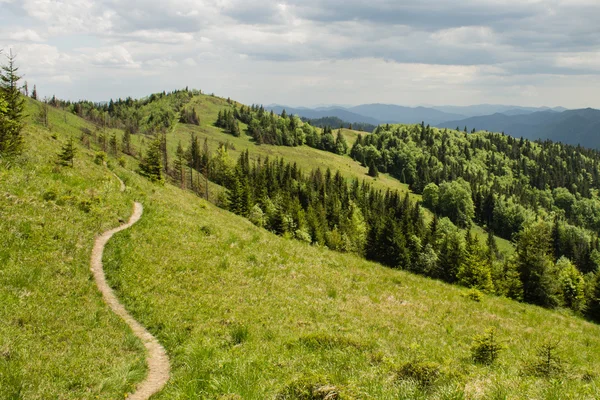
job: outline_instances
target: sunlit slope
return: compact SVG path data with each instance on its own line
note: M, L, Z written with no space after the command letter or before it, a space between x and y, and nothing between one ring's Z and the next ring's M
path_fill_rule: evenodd
M49 120L51 129L29 123L25 129L25 155L7 168L5 163L0 169L0 399L106 399L123 398L145 374L143 347L120 320L104 305L89 272L89 259L95 235L119 224L119 219L126 219L131 211L131 195L119 193L119 183L106 167L93 163L93 151L78 147L74 168L56 166L56 162L61 146L71 137L78 141L81 127L89 127L85 121L50 108ZM27 107L30 122L36 122L40 104L29 100Z
M480 302L468 298L468 290L376 265L351 255L345 255L275 236L232 214L170 186L153 186L124 170L134 191L144 193L145 216L135 228L119 234L109 245L105 258L110 280L128 307L162 341L173 360L173 377L160 399L201 398L236 398L251 399L300 398L302 388L333 387L345 398L407 399L422 398L598 398L600 344L597 340L600 328L581 319L500 298L486 297ZM492 327L497 328L497 340L506 346L493 366L476 365L471 359L472 337ZM535 375L531 369L540 359L537 353L543 343L557 343L562 371L549 377ZM419 383L406 374L406 364L435 370L430 381Z
M364 180L373 184L376 188L384 190L397 190L403 193L409 192L408 185L402 183L388 174L381 173L378 178L373 178L367 175L367 168L358 163L348 156L343 156L305 146L295 147L263 145L256 145L252 138L245 133L246 126L240 122L242 133L240 137L235 137L214 126L219 111L229 108L233 108L234 102L229 103L224 99L208 95L197 95L190 102L190 106L194 107L200 118L200 125L177 124L173 132L167 135L169 154L174 155L179 142L185 148L189 147L190 140L193 133L199 138L201 146L206 138L210 149L214 151L222 144L228 144L230 155L235 159L242 151L249 150L251 159L269 157L274 158L282 157L288 162L296 162L300 168L307 172L315 168L339 170L344 178ZM365 135L369 133L344 129L343 133L350 146L355 141L359 134ZM511 243L501 238L496 237L497 243L502 253L513 253L513 247ZM486 232L480 227L474 225L474 231L483 243L486 239ZM142 148L143 135L134 135L132 141L137 149ZM422 196L411 193L411 199L420 200ZM426 215L432 215L428 211ZM237 102L238 107L242 106Z

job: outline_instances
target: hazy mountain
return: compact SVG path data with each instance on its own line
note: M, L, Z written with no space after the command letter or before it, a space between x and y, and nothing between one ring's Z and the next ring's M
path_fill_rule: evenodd
M551 108L547 107L525 107L510 105L492 105L486 104L467 106L442 106L420 107L409 107L387 104L366 104L349 107L338 105L325 105L313 108L303 107L291 107L274 104L264 108L280 113L284 108L289 113L293 113L305 118L316 119L328 117L336 117L351 123L362 122L375 125L389 123L419 123L423 121L434 126L448 121L456 121L472 117L502 114L510 116L528 115L538 112L560 113L567 109L560 107Z
M462 114L448 113L431 108L423 107L408 107L386 104L366 104L349 108L348 110L354 113L370 117L384 123L419 123L423 121L432 124L437 124L450 119L458 119L466 116Z
M508 115L513 115L530 114L536 112L545 111L562 112L567 109L563 107L556 107L552 108L546 107L526 107L510 105L503 105L481 104L480 105L462 106L431 106L431 108L448 113L462 114L466 117L485 116L500 113Z
M363 115L360 115L342 108L328 108L312 109L300 107L296 108L278 105L264 107L266 110L273 111L279 115L285 109L287 113L310 119L319 119L329 117L336 117L348 123L355 123L360 122L375 125L380 124L380 121Z
M588 108L587 109L569 110L560 112L552 111L540 111L529 114L509 115L499 113L446 122L436 125L440 127L454 128L459 127L463 129L466 125L469 131L474 128L478 130L485 130L505 133L517 137L522 137L530 139L547 139L575 145L580 144L585 147L600 148L600 110Z
M430 108L424 107L407 107L385 104L366 104L348 108L338 107L320 107L312 109L301 107L290 107L278 105L273 105L265 107L268 110L272 110L279 114L284 109L289 113L296 114L302 117L313 119L317 119L327 117L337 117L344 121L352 123L361 122L375 125L387 123L418 123L425 121L430 124L436 124L453 119L458 119L466 117L465 115L448 113Z

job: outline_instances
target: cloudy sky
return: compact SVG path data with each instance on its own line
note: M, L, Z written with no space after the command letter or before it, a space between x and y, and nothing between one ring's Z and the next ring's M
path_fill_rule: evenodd
M61 98L101 100L127 96L140 97L154 92L190 86L249 103L304 105L331 104L391 103L405 105L462 105L484 103L578 107L600 107L600 0L425 0L416 1L386 0L213 0L0 0L0 48L18 53L18 62L30 85L36 83L41 96L56 95Z

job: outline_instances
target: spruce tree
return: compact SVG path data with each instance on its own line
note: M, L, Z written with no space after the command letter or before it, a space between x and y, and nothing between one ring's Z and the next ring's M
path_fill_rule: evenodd
M10 52L8 56L8 64L3 66L0 73L0 156L14 156L20 154L23 148L23 139L21 133L23 125L24 100L19 88L18 83L21 78L18 74L18 68L15 64L15 58L17 57Z
M176 156L174 162L174 170L175 176L180 182L180 187L185 190L185 153L181 144L179 141L176 152Z
M121 145L122 152L126 154L131 155L131 136L130 129L126 128L124 132L124 133Z
M162 158L161 143L162 141L160 136L157 136L149 145L146 154L139 163L139 173L154 182L162 183L164 180L162 173Z
M76 153L76 149L72 138L70 138L65 145L62 146L61 151L58 156L59 160L58 161L60 165L74 167L74 158Z
M374 161L375 160L371 160L371 161L369 164L368 175L372 177L378 177L379 173Z
M34 83L34 86L31 96L32 99L37 100L37 98L38 98L36 85Z

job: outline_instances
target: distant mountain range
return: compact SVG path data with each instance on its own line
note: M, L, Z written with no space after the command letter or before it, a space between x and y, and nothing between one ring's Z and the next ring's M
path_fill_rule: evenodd
M473 129L503 132L512 136L530 139L548 139L565 143L600 149L600 110L590 109L567 110L563 107L525 107L505 105L442 106L422 107L407 107L385 104L367 104L349 107L338 106L310 108L273 105L264 108L280 113L285 109L287 113L295 114L305 118L314 119L333 117L353 124L362 122L373 125L389 123L405 123L410 124L423 122L434 126L452 128L467 126L469 131Z
M544 111L518 115L509 115L498 113L486 116L480 116L445 122L436 126L441 127L453 128L466 126L470 132L472 129L506 133L515 137L523 137L529 139L548 139L574 145L580 144L587 147L600 149L600 110L588 108L587 109L569 110L561 112Z

